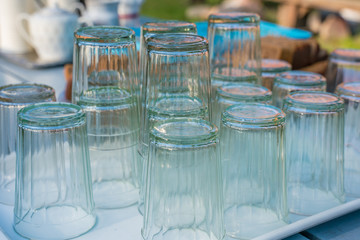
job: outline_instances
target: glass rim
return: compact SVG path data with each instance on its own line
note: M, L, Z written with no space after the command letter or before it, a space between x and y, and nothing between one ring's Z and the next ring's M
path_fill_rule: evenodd
M83 27L78 29L74 32L74 36L75 40L83 42L106 43L124 43L133 42L135 45L135 33L132 29L124 27L116 26L89 26L87 27Z
M103 86L105 87L92 88L82 92L79 98L77 105L84 106L102 107L107 106L113 106L120 105L126 103L131 103L132 96L131 95L127 90L112 86Z
M155 141L160 142L167 144L176 144L177 146L186 145L201 145L210 143L215 141L217 137L218 129L216 126L208 121L202 119L188 118L189 119L181 118L174 118L171 119L160 121L155 124L153 128L150 132L150 135ZM192 131L193 135L172 135L167 133L165 127L170 129L174 129L177 124L187 125L190 127L197 127L204 132L201 134L195 135L196 132Z
M259 24L260 20L260 16L259 15L255 13L235 12L230 12L228 13L217 13L211 14L208 18L208 23L211 24L218 24L231 23L250 24Z
M45 129L50 128L50 129L54 128L58 129L74 127L85 123L85 114L81 107L77 105L69 103L59 102L53 102L51 103L38 103L22 108L17 114L18 122L19 126L27 128ZM58 116L54 115L58 113Z
M336 110L343 109L344 107L344 100L341 98L336 94L327 92L317 91L296 91L289 93L289 94L284 100L284 105L292 106L311 110L326 111ZM320 97L322 96L325 101L316 102L306 101L301 101L295 98L298 95L315 95ZM326 102L324 98L329 98Z
M163 20L165 21L160 21L148 22L144 23L141 27L141 30L144 37L147 34L154 33L152 34L161 33L175 33L180 31L181 32L187 32L196 34L197 33L197 29L196 24L190 22L173 20Z
M222 124L227 125L238 127L245 125L248 127L250 126L259 127L266 127L277 126L285 123L285 113L280 109L274 106L260 103L240 103L228 107L222 114ZM231 111L234 112L237 110L245 110L247 109L251 111L257 111L261 110L273 113L266 117L246 117L246 110L244 116L237 116L231 113Z
M275 77L274 82L275 83L297 86L325 86L326 84L326 78L320 74L315 73L311 72L296 70L292 71L288 71L281 73L280 73ZM306 79L305 78L308 80L304 81L298 78Z
M217 94L221 97L226 99L235 100L248 100L252 99L260 101L267 101L271 100L272 96L272 92L268 89L265 87L258 84L248 83L237 83L235 84L228 84L221 86L217 88ZM259 93L254 95L248 94L237 94L231 93L226 90L231 89L239 89L239 90L244 87L251 87L255 89L259 90Z
M211 79L216 81L231 82L248 82L252 81L256 82L257 80L257 75L253 72L243 69L233 69L242 73L238 74L236 74L232 75L231 73L221 74L223 73L217 73L214 71L222 68L229 69L225 66L216 66L218 67L213 67L213 71L214 70L211 74Z
M55 95L55 90L51 87L47 85L43 84L34 84L22 83L20 84L15 84L5 85L0 87L0 104L26 104L35 103L48 100L51 99L55 100L56 96ZM43 91L32 94L28 96L21 96L14 94L6 94L2 91L9 90L18 90L23 89L25 88L43 90Z
M292 67L291 64L286 61L277 59L262 59L261 62L261 69L262 73L274 73L290 71Z
M146 42L148 51L174 52L181 51L208 51L208 40L201 36L193 34L175 33L165 33L161 34L156 34L147 38Z
M336 92L340 97L353 100L360 101L360 82L346 82L348 83L343 83L339 84L336 88ZM352 88L355 87L356 87L356 89Z
M347 48L337 48L339 49L335 49L330 55L331 58L333 58L346 61L355 62L360 62L360 49L351 48L345 49Z

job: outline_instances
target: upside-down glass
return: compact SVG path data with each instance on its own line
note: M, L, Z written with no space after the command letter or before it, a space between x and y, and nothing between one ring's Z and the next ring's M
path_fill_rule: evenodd
M137 78L137 56L135 42L135 33L131 29L114 26L94 26L81 28L75 31L74 36L74 58L73 63L74 65L72 89L72 102L77 103L82 92L88 89L93 88L107 86L114 86L129 91L131 95L138 96L140 87Z
M264 87L260 85L248 83L240 83L238 84L229 84L218 88L216 94L216 98L214 103L212 107L212 121L216 126L220 126L221 120L221 116L227 107L240 103L249 103L254 102L258 103L271 104L272 96L271 91Z
M251 239L285 225L287 220L286 183L284 149L284 140L285 114L279 109L273 106L257 103L243 103L228 107L222 116L220 139L224 194L224 219L227 237L237 239Z
M173 119L159 122L155 125L150 134L149 151L149 156L146 166L145 209L144 213L142 235L145 240L177 240L181 239L192 240L220 240L224 238L223 215L223 205L221 179L221 170L218 145L217 128L204 120Z
M116 208L129 206L137 202L139 197L137 179L137 153L138 133L139 128L135 120L137 110L134 97L126 90L115 87L98 87L83 92L78 103L86 113L88 138L90 154L90 160L92 173L94 202L97 208Z
M208 44L206 39L197 35L181 34L158 34L147 39L147 54L146 81L144 81L144 88L142 100L143 112L141 115L139 154L139 166L144 166L143 162L147 155L148 150L149 134L153 126L157 121L176 117L206 119L210 118L209 100L210 94L210 82L208 52ZM140 184L140 190L139 211L142 212L143 198L142 184Z
M16 175L16 192L14 212L14 229L21 235L31 239L66 239L75 237L84 233L94 226L96 219L93 211L94 205L91 184L91 174L87 136L85 115L79 106L67 103L39 103L24 108L18 112L18 137Z
M360 116L360 82L346 82L348 83L343 83L337 86L336 91L338 95L344 99L345 105L345 116L344 159L344 177L345 191L347 199L351 199L360 198L360 130L360 126L359 122Z
M32 84L18 84L14 85L8 85L0 87L0 203L11 205L14 205L15 187L15 172L16 156L17 134L17 112L24 107L30 104L40 102L48 102L55 101L55 93L54 89L46 85Z
M247 76L248 70L255 75L256 79L255 81L260 84L261 70L261 57L260 34L260 18L257 14L251 13L217 13L209 16L208 23L208 35L209 43L210 61L212 78L213 73L223 75L240 77L243 75ZM246 70L246 65L250 62L252 62L253 68Z
M343 184L344 173L344 101L335 94L315 91L300 91L291 93L285 100L283 109L286 114L286 150L288 185L288 203L290 212L295 214L294 218L298 218L315 214L339 205L344 201L344 182Z
M326 79L322 75L315 73L303 71L287 71L289 72L284 72L278 75L275 79L272 92L273 94L273 105L277 107L282 108L284 100L290 92L297 91L326 91Z
M337 86L343 82L347 83L348 82L360 82L360 49L336 49L331 53L327 70L326 77L328 82L327 87L327 91L334 92Z

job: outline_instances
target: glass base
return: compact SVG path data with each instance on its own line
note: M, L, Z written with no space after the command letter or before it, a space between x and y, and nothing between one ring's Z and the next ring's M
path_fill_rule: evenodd
M0 185L0 203L3 204L10 205L14 205L15 195L15 179L12 180L4 183L5 184Z
M66 239L75 237L83 234L90 230L95 225L96 217L88 213L81 208L77 208L72 206L51 206L53 207L40 208L27 213L21 218L14 216L14 228L17 233L25 237L32 239Z
M267 209L257 207L249 206L245 206L234 206L226 210L224 218L225 220L225 226L227 235L227 239L252 239L256 237L281 227L287 225L285 221L280 219L274 211Z

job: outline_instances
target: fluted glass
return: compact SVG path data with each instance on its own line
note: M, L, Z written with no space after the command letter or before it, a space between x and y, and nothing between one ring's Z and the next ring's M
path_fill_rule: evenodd
M291 64L286 61L282 60L272 59L262 59L261 62L261 85L271 90L273 89L274 80L277 75L284 72L289 71L290 71L292 67Z
M137 202L138 198L137 169L137 153L136 155L139 128L135 120L137 108L136 110L135 100L128 91L115 87L101 87L92 89L83 92L78 103L86 113L88 138L90 154L90 160L92 172L93 190L95 205L98 208L116 208L129 206Z
M289 71L280 74L276 77L274 83L272 92L273 94L273 105L277 107L282 108L284 99L287 97L290 92L299 91L326 91L326 79L322 75L315 73L303 71Z
M221 116L227 107L240 103L258 103L271 104L272 99L272 95L271 91L266 88L256 84L246 83L241 83L237 84L229 84L218 88L216 92L216 98L214 103L212 107L213 111L212 112L212 121L216 126L220 126L221 120Z
M286 225L288 211L286 197L286 183L284 149L284 140L285 114L278 108L268 105L256 103L244 103L231 106L223 113L222 119L220 136L221 156L223 176L224 206L224 219L227 236L231 239L251 239Z
M344 200L344 101L335 94L313 91L298 91L290 94L285 100L283 109L286 114L286 149L288 184L288 203L290 212L300 217L304 217L318 213L334 207L341 204Z
M8 85L0 87L0 203L10 205L14 205L15 189L15 172L16 156L17 134L17 112L24 107L30 104L38 102L48 102L55 101L55 93L54 89L46 85L32 84L18 84L14 85Z
M344 158L344 178L345 190L347 199L351 199L360 198L360 130L360 126L359 122L360 116L360 83L356 82L349 82L338 85L336 91L338 95L344 99L345 105L345 117Z
M91 184L91 175L85 115L79 106L66 103L39 103L24 108L18 112L18 139L16 173L16 192L14 212L14 228L17 233L31 239L66 239L75 237L84 233L94 226L96 219L93 211L94 205Z
M174 119L159 122L155 125L150 134L149 151L149 156L146 167L145 177L146 181L145 194L145 207L142 232L143 239L148 240L220 240L224 238L223 215L223 205L221 179L221 170L218 145L217 128L206 121L201 120Z
M344 82L360 82L360 49L336 49L331 53L328 66L326 73L326 77L328 81L327 88L327 92L334 92L337 86L338 85Z

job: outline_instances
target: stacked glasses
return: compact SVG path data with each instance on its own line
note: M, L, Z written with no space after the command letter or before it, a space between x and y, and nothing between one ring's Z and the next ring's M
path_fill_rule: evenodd
M226 232L230 238L241 239L251 239L270 231L285 225L287 217L286 188L285 175L284 140L285 114L278 108L268 105L256 103L245 103L232 106L226 109L222 116L220 141L222 160L224 203L224 216Z
M359 122L360 116L360 110L359 106L360 102L360 83L354 82L349 82L338 85L336 91L338 95L344 99L345 105L345 132L344 159L344 163L345 179L344 177L346 197L350 199L360 198L360 191L359 187L360 181L360 130Z
M15 174L16 152L16 147L18 143L17 138L17 112L24 107L31 104L39 102L50 102L55 101L55 91L50 87L46 85L28 84L18 84L16 85L9 85L0 87L0 131L1 135L0 140L0 203L11 205L14 205L15 187Z
M139 84L137 80L137 58L134 31L126 28L102 26L79 28L75 33L74 66L72 96L72 101L82 106L86 114L88 122L88 133L95 202L96 207L103 208L113 208L124 207L136 203L137 199L137 169L136 156L134 152L137 146L139 127L139 118L137 101L139 94Z
M148 153L149 133L156 123L167 119L180 118L187 119L191 118L200 119L210 119L209 106L210 84L208 54L208 45L207 40L197 35L179 34L159 34L147 39L147 57L146 78L142 100L143 111L141 121L141 134L139 148L138 152L143 163L147 157ZM143 212L143 192L141 189L140 194L139 211Z
M334 92L337 85L341 84L343 82L347 83L348 82L359 82L360 76L360 49L335 49L331 54L326 76L328 81L327 91Z
M273 105L280 108L283 106L283 102L286 97L290 92L303 90L306 91L326 91L326 79L322 75L314 73L302 71L288 71L290 72L285 72L278 75L275 80L273 87Z
M344 172L344 101L335 94L315 91L299 91L290 94L285 100L283 109L286 114L286 140L287 144L286 149L288 184L288 201L290 212L297 215L293 218L312 215L323 211L341 204L344 200L344 188L343 184Z

